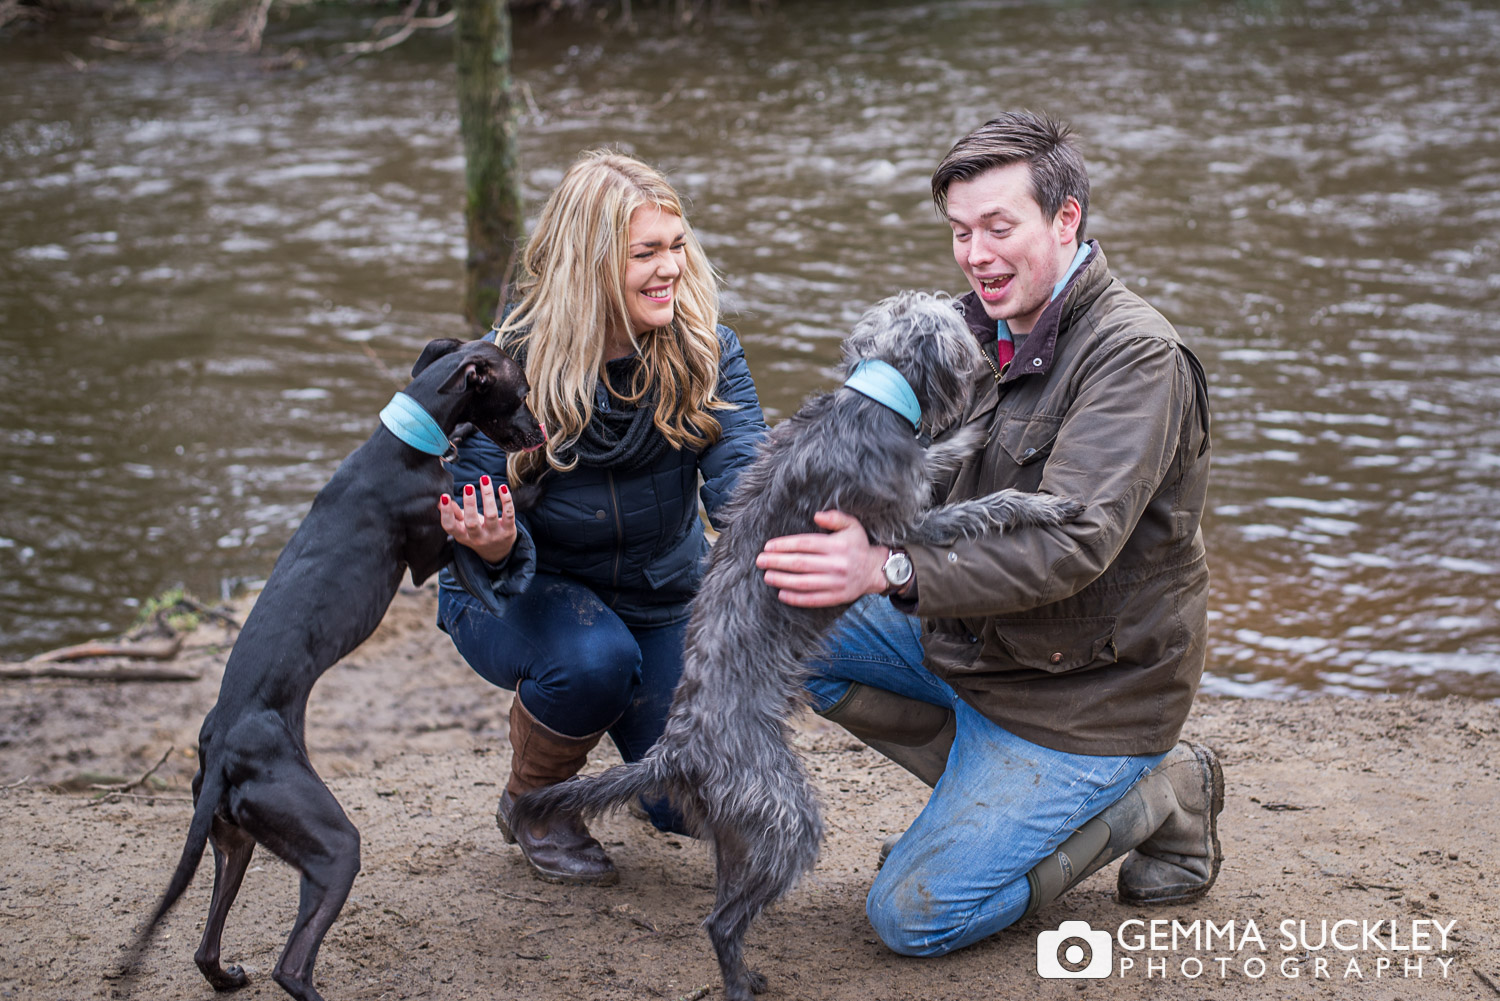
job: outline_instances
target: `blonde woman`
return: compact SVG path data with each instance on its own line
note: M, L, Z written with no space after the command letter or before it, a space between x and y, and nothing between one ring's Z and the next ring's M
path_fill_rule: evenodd
M542 879L603 886L619 879L612 862L578 817L563 818L545 829L517 830L508 821L514 796L573 777L606 732L627 762L639 758L659 738L681 668L689 601L699 581L707 545L698 514L698 496L715 521L739 470L747 464L767 427L735 332L719 324L716 279L672 188L658 172L631 156L596 150L576 161L548 200L525 250L517 301L507 309L493 336L524 365L532 388L527 403L549 432L545 448L507 456L480 435L465 441L452 468L463 499L441 498L442 524L459 545L454 565L442 575L439 621L467 662L488 682L515 692L510 715L511 772L496 815L501 828ZM675 830L680 822L664 802L644 806L656 827ZM509 485L540 496L526 512L516 513Z

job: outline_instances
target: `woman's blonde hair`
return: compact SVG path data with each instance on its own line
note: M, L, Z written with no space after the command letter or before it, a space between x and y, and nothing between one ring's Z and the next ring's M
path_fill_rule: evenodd
M595 388L602 374L608 329L630 332L641 362L626 392L614 394L627 405L655 397L654 426L674 448L703 446L717 440L721 427L710 411L730 406L715 398L719 371L717 279L686 219L679 196L659 172L633 157L609 150L593 150L578 158L548 199L523 254L518 304L498 327L498 342L523 355L531 390L527 403L549 433L545 449L510 455L507 472L514 483L532 481L547 467L565 471L577 465L577 457L562 458L592 418ZM674 317L670 325L634 335L624 286L633 211L651 205L682 218L686 254L674 291Z

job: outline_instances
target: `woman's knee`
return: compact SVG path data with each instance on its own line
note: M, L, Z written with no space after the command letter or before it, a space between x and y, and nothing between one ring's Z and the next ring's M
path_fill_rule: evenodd
M552 685L566 687L579 697L591 692L610 693L624 701L628 698L637 680L641 663L641 652L630 632L618 621L587 626L573 625L559 628L558 633L549 638L547 653Z

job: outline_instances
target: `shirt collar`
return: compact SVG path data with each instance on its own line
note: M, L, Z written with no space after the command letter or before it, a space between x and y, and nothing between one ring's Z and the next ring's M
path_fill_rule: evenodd
M1055 285L1049 298L1049 304L1056 299L1063 291L1072 277L1086 261L1090 254L1090 244L1085 242L1080 244L1064 274ZM997 323L997 335L1014 340L1007 322L1000 319Z

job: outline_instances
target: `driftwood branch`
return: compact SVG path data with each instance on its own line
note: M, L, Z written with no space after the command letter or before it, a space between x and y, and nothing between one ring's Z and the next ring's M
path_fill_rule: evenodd
M183 669L126 665L103 668L95 668L55 664L30 665L24 663L13 665L0 665L0 680L21 680L46 678L117 682L137 681L154 682L172 682L195 681L201 678L201 673Z
M169 660L179 652L182 644L181 636L130 643L91 641L42 653L25 661L23 665L47 664L108 657L116 657L153 660Z

